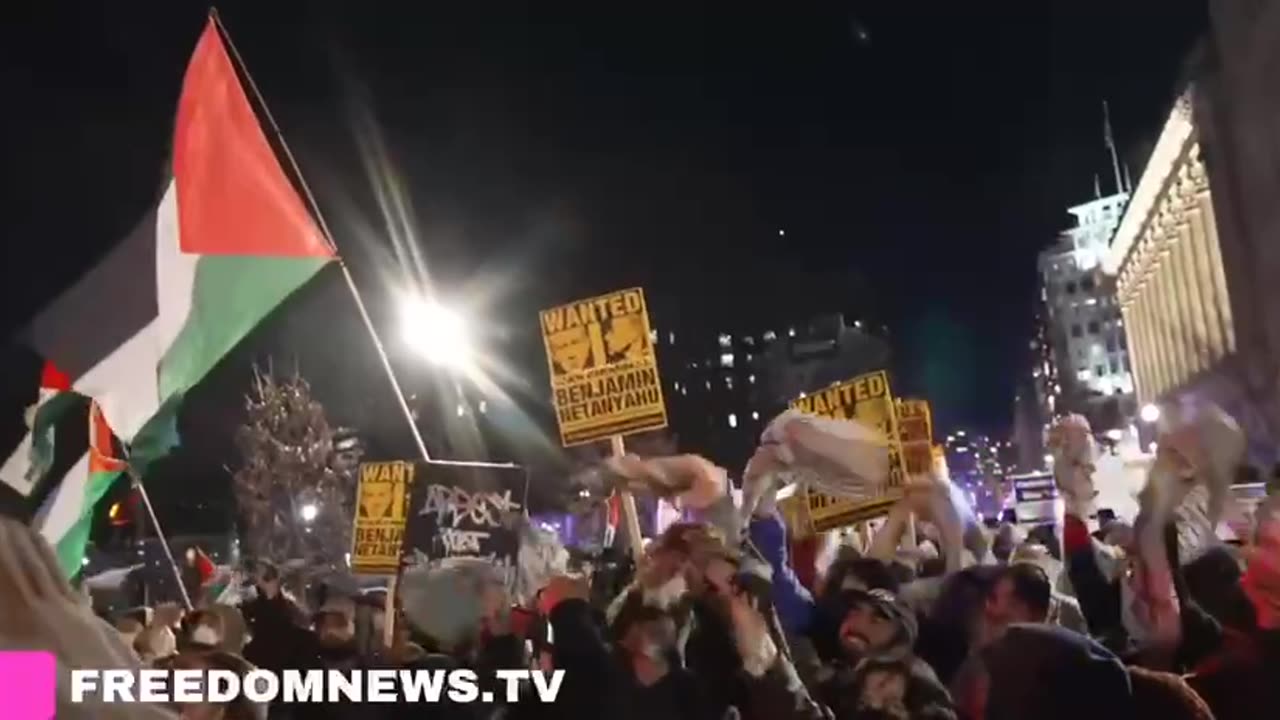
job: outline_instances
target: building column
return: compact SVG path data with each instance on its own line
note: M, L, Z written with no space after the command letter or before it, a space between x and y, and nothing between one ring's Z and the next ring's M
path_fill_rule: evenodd
M1128 349L1126 355L1129 360L1131 373L1134 383L1134 391L1140 405L1147 402L1149 382L1142 368L1142 360L1145 355L1141 350L1138 337L1138 323L1132 300L1121 304L1121 314L1124 325L1123 330Z
M1148 276L1143 279L1139 289L1138 300L1144 331L1144 344L1147 349L1149 357L1150 373L1152 378L1151 389L1153 399L1159 396L1166 388L1167 378L1163 345L1156 321L1154 306L1154 280Z
M1211 276L1205 244L1207 240L1205 229L1205 220L1198 201L1192 201L1187 212L1189 235L1187 244L1188 266L1192 271L1191 275L1194 281L1196 313L1196 322L1202 329L1208 351L1208 363L1215 364L1224 354L1224 342L1222 329L1214 303L1213 281Z
M1223 329L1224 349L1227 354L1234 353L1237 347L1228 289L1219 242L1216 218L1210 193L1207 188L1199 194L1199 204L1205 219L1206 239L1205 245L1211 279L1213 284L1214 302L1220 323Z
M1174 376L1173 386L1178 386L1185 382L1190 374L1187 361L1187 344L1182 332L1180 310L1170 247L1167 240L1163 236L1158 270L1161 280L1161 285L1165 315L1164 319L1170 338Z
M1189 268L1184 261L1186 244L1185 231L1185 214L1181 212L1176 195L1176 188L1170 188L1170 197L1166 205L1166 211L1162 216L1167 246L1166 260L1169 266L1172 298L1176 311L1174 322L1181 344L1180 352L1182 366L1186 374L1184 381L1195 377L1209 366L1205 360L1204 334L1196 330L1194 308L1192 304L1193 292L1188 274Z

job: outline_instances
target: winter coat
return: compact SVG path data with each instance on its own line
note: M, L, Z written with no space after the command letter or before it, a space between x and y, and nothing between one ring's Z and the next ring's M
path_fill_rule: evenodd
M776 512L764 517L753 517L749 526L749 535L751 542L773 570L771 600L784 630L789 634L802 635L811 632L815 616L815 602L809 590L805 588L789 563L785 524Z
M1206 658L1186 680L1207 702L1217 720L1246 720L1260 717L1258 708L1280 708L1280 631L1257 631L1249 635L1231 634L1221 650Z
M273 599L261 595L242 605L240 609L252 639L245 645L243 656L257 667L275 672L292 667L298 667L312 648L313 635L299 624L300 611L295 604L282 594L277 594Z
M382 705L350 702L344 700L334 703L308 703L298 704L290 708L290 717L294 720L376 720L382 717ZM322 646L313 641L306 649L300 652L300 670L333 670L345 672L370 669L355 649L354 642L349 646L335 648Z
M1128 720L1135 717L1133 694L1127 670L1116 655L1083 635L1044 624L1014 624L997 640L980 653L988 681L985 696L981 698L986 720L1020 720L1027 718L1074 720ZM975 708L970 706L964 710L974 714Z
M742 717L764 720L858 720L875 714L874 694L868 690L868 676L872 671L892 672L904 678L903 708L913 720L956 720L957 715L949 695L927 664L917 658L906 658L888 663L864 662L856 668L840 668L813 693L806 689L791 663L780 654L772 667L760 677L747 677L749 700Z

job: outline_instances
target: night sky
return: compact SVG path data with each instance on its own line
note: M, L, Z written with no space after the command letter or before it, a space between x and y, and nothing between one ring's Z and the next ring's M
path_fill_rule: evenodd
M1205 24L1203 3L1179 0L947 3L649 3L615 12L613 4L503 3L258 2L223 3L222 16L293 149L338 241L378 312L386 292L413 276L392 248L415 244L439 290L467 302L489 332L529 332L536 307L628 285L645 285L656 311L679 309L684 325L751 328L760 308L803 311L847 293L850 316L887 323L898 355L900 389L931 396L943 427L1007 428L1015 374L1022 371L1034 295L1034 257L1068 222L1065 207L1092 198L1095 173L1109 190L1110 166L1103 144L1101 102L1109 99L1118 143L1136 178L1173 97L1183 59ZM158 194L181 75L208 9L202 2L47 3L9 12L0 34L0 87L4 88L1 330L11 334L127 231ZM298 363L324 393L360 399L333 411L351 424L391 411L368 383L382 383L338 280L331 273L309 288L241 354ZM236 403L214 403L197 434L226 434ZM12 375L5 379L6 414L17 414L32 388ZM406 223L381 210L376 197L390 189L404 200Z

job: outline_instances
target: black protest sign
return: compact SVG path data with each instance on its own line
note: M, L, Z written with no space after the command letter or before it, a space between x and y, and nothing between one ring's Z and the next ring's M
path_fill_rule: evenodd
M522 468L498 468L419 464L412 490L403 553L416 563L433 563L454 558L478 558L487 560L507 572L509 580L514 581L516 557L519 547L519 533L512 517L523 513L527 475Z

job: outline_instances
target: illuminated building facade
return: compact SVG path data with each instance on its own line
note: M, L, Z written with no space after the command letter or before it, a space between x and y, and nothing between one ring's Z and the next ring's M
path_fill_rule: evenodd
M1055 415L1073 412L1085 414L1099 430L1121 425L1136 412L1131 364L1120 310L1115 301L1112 284L1102 271L1101 262L1112 234L1119 222L1129 194L1124 191L1069 208L1077 223L1061 234L1057 242L1039 255L1041 333L1032 341L1038 354L1031 371L1045 424Z

